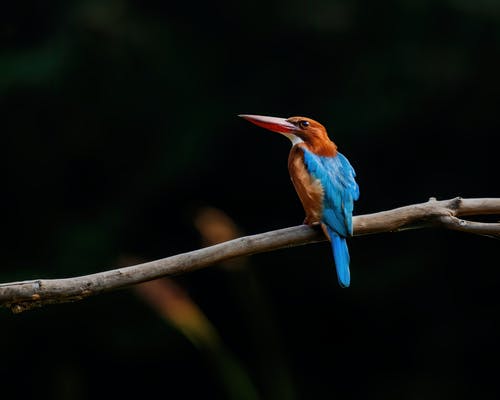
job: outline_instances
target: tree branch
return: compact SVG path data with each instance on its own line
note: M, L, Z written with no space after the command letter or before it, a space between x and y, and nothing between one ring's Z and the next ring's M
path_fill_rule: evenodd
M15 314L47 304L75 301L94 295L169 275L175 275L192 271L236 257L271 251L282 248L303 245L327 240L319 228L302 225L239 238L212 246L137 265L120 268L83 276L60 279L41 279L0 284L0 306L10 308ZM437 226L470 233L500 237L500 223L484 223L467 221L456 217L475 215L491 215L500 214L500 198L464 199L458 198L440 201L432 198L427 202L376 213L353 217L354 236L387 232L393 232L432 226Z

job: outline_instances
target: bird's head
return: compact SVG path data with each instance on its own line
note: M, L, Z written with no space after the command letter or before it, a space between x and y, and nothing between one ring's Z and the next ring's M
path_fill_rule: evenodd
M329 138L326 130L324 126L318 122L312 119L306 117L296 116L288 118L281 118L265 116L241 114L239 116L259 126L274 132L280 133L289 138L294 145L304 142L310 150L319 155L332 156L336 155L336 146Z

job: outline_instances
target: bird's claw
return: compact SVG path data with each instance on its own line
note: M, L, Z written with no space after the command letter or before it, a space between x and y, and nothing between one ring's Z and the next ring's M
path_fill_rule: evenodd
M310 220L306 217L303 222L304 225L315 226L317 226L321 224L321 222L319 221L310 222Z

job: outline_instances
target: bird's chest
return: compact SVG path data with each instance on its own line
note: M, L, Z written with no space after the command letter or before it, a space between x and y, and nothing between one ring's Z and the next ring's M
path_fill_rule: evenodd
M320 222L323 210L324 189L320 180L311 175L307 169L305 164L303 151L297 146L295 146L290 153L288 164L289 173L294 186L306 213L306 219L307 223L311 223Z

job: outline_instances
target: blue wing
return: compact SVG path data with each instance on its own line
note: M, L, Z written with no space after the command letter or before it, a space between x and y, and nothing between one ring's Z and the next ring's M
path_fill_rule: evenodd
M355 171L347 159L340 153L333 157L326 157L318 156L303 148L305 165L312 176L320 180L324 190L323 209L323 215L322 220L326 225L340 236L345 237L352 235L352 215L354 203L359 197L359 188L355 180Z
M349 253L345 237L352 235L352 220L353 204L359 197L359 188L355 180L355 171L348 161L343 155L339 153L334 157L324 157L315 155L306 149L302 148L304 152L304 161L307 169L312 176L320 181L324 191L322 221L326 226L330 238L339 282L342 287L346 287L350 286Z

